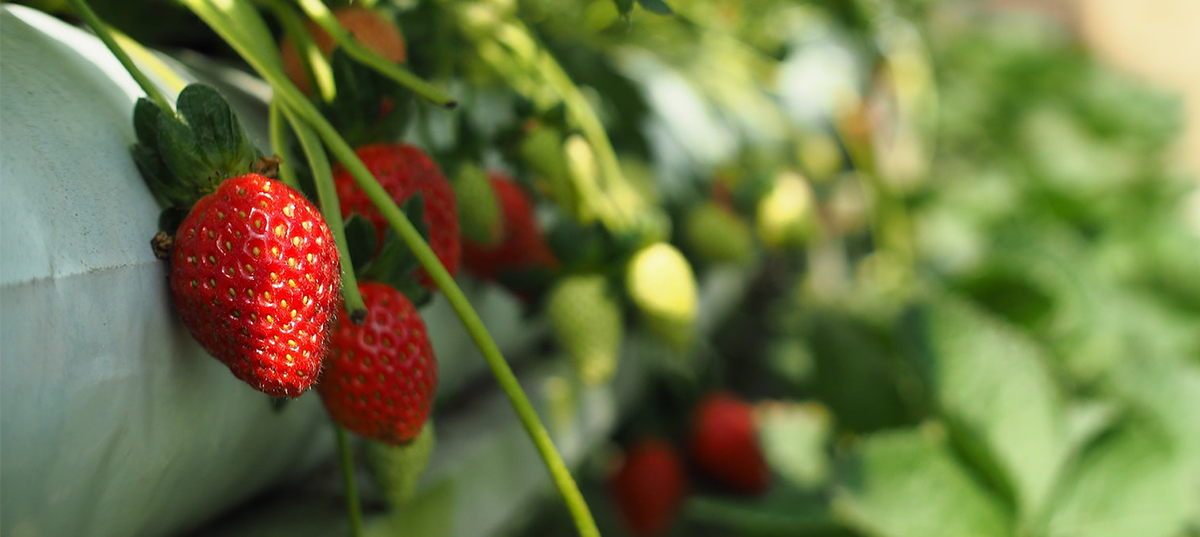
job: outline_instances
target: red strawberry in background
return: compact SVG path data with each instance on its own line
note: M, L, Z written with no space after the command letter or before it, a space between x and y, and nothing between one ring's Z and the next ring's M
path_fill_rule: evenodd
M492 279L504 272L533 268L557 268L558 261L547 244L534 212L533 202L520 186L504 174L493 171L487 174L502 212L504 234L497 244L485 245L466 239L463 244L464 264L475 274L486 279Z
M398 206L419 192L424 202L424 219L429 231L429 243L435 254L452 276L456 274L461 255L458 209L453 189L436 164L418 147L408 144L374 144L357 148L356 153ZM343 217L355 213L362 215L376 228L381 245L389 225L345 168L339 164L334 169L334 177ZM422 269L420 276L422 283L430 289L437 289L429 277Z
M319 211L299 193L285 185L254 173L224 180L214 192L201 198L186 216L175 235L170 272L170 286L175 304L185 325L201 345L242 380L259 390L276 397L298 397L316 381L327 346L327 334L340 290L339 260L333 237Z
M770 472L760 448L753 411L750 405L729 393L717 391L705 396L693 410L689 441L691 456L700 469L720 483L738 492L752 494L763 492L769 486Z
M327 410L336 423L361 436L393 445L403 444L416 438L429 416L437 383L437 362L427 336L425 324L408 298L393 287L375 282L361 282L359 288L368 311L366 322L360 327L344 321L346 314L343 310L330 339L329 354L317 388Z
M610 488L616 505L626 526L632 534L641 537L661 535L669 530L687 493L686 475L681 455L668 441L658 438L645 438L634 445L625 455L623 463L610 482Z

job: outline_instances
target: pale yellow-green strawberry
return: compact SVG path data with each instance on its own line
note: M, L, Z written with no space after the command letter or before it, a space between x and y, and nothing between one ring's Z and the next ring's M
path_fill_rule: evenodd
M367 463L371 470L379 489L393 507L399 507L405 504L415 496L419 479L430 459L435 442L432 420L427 420L417 437L408 443L395 446L375 441L367 441L365 447Z
M717 263L727 263L740 264L748 261L752 258L754 249L754 240L749 226L737 215L711 202L705 202L692 207L684 217L683 226L683 236L691 250L706 261Z
M500 207L486 173L479 167L472 164L464 164L458 170L454 178L453 185L458 204L461 232L475 243L483 245L494 245L504 234L504 222L500 212Z
M764 246L773 249L781 249L803 245L816 234L818 227L814 195L809 184L801 175L791 172L784 172L777 177L771 189L758 203L756 214L756 225L759 237Z
M645 247L634 254L626 268L626 285L628 295L643 315L649 329L678 351L687 350L694 338L698 304L697 287L693 270L684 256L674 247L666 243L660 242Z
M546 311L558 340L576 366L581 380L592 385L604 383L610 379L616 370L623 333L623 322L620 307L608 288L605 278L601 274L568 276L559 281L547 299Z

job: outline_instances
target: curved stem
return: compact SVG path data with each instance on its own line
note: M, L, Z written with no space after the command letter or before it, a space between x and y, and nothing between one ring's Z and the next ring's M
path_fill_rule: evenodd
M427 272L449 301L480 350L538 451L569 510L581 535L587 537L599 537L599 530L575 482L528 398L483 323L451 276L412 224L333 127L319 112L278 70L272 70L256 57L221 10L203 0L179 0L210 26L268 81L289 108L312 126L376 205L387 220L414 253Z
M308 126L300 120L293 111L285 106L281 106L288 120L301 143L310 165L322 212L334 236L341 260L342 290L346 310L352 323L360 326L365 322L367 311L359 290L345 234L344 225L329 162L320 141Z
M270 9L282 26L285 34L290 38L300 57L303 58L302 65L311 87L315 87L323 100L330 103L336 96L336 88L331 65L306 28L300 15L282 0L254 0L260 4Z
M325 4L320 0L297 0L303 11L315 22L331 35L338 45L353 58L412 90L419 95L439 105L449 108L457 106L455 100L444 92L405 69L391 62L359 43L337 20Z
M67 2L76 13L93 31L113 54L141 88L161 109L169 115L174 116L175 112L170 103L137 66L116 41L104 23L87 4L84 0L67 0Z
M331 422L336 434L346 494L347 509L352 537L360 537L363 533L363 527L361 510L357 494L357 489L355 481L355 470L352 453L349 446L349 442L345 430L335 423Z
M285 184L299 191L300 187L291 162L291 156L288 148L283 115L282 106L277 100L272 100L269 106L269 129L270 141L275 154L280 158L279 171L280 180Z

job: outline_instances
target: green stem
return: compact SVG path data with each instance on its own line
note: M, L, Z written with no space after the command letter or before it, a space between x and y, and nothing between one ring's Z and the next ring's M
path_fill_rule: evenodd
M292 164L287 142L282 107L277 100L272 100L269 106L269 127L270 141L275 154L280 158L279 171L280 181L297 191L301 190Z
M312 126L376 205L387 220L414 253L427 272L449 301L480 350L538 451L570 511L580 534L586 537L599 537L599 530L575 482L528 398L483 323L451 276L412 224L333 127L319 112L279 71L267 68L240 39L235 27L222 11L203 0L179 0L210 26L265 78L292 111Z
M338 424L331 422L335 430L340 456L346 494L347 509L352 537L360 537L363 533L363 527L361 510L358 498L355 480L355 468L353 460L353 455L350 449L347 434Z
M307 15L333 37L336 43L354 59L376 70L400 84L409 88L419 95L439 105L452 109L457 105L453 98L434 86L362 45L347 31L341 25L326 5L320 0L296 0Z
M84 0L66 0L75 12L93 31L113 54L146 94L167 114L173 116L175 112L170 103L137 66L111 35L103 21L91 9Z
M324 102L331 102L336 96L336 88L331 65L306 28L300 15L282 0L255 0L260 4L270 9L279 21L286 35L290 38L300 57L303 58L302 65L311 87L316 87Z
M360 293L350 255L336 189L329 162L320 141L308 126L300 120L290 108L283 107L283 111L302 146L309 163L318 193L318 197L322 212L334 236L341 261L342 291L350 321L356 325L361 325L365 322L367 310Z

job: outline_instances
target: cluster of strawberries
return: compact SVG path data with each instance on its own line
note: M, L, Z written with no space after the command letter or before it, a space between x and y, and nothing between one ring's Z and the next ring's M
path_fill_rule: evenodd
M770 471L760 447L753 407L729 392L712 391L693 407L686 443L688 453L697 470L720 487L736 493L750 495L763 493L770 484ZM639 440L626 451L622 461L610 479L610 487L614 502L628 530L639 537L648 537L665 534L670 528L688 492L688 476L683 456L672 443L662 437L646 437Z
M369 314L364 325L353 324L340 303L340 268L337 250L330 231L317 208L293 188L254 173L226 179L194 205L174 236L170 277L173 299L184 323L202 346L253 388L276 397L296 397L315 384L329 412L339 424L363 436L395 444L414 439L428 415L437 381L437 364L423 322L411 300L393 286L364 280L359 287ZM419 193L424 205L423 218L434 253L453 276L465 249L468 266L484 277L506 267L553 261L531 214L532 205L517 185L496 174L490 178L505 215L505 237L494 245L460 244L457 203L450 183L427 155L413 145L375 143L356 152L398 205ZM343 215L362 214L383 238L388 225L344 167L333 170ZM421 282L433 289L429 276L420 274Z
M297 397L315 386L334 422L363 437L393 445L409 444L421 433L432 407L438 376L437 362L424 323L412 300L392 283L404 279L436 291L430 275L409 263L400 275L360 271L359 290L367 312L366 319L351 319L342 299L342 273L361 268L339 255L335 238L320 210L295 188L246 169L268 172L271 164L250 144L235 116L215 91L197 84L180 93L176 118L144 102L134 110L139 139L133 153L148 185L168 210L185 216L176 224L167 217L155 244L159 255L170 260L170 288L176 309L191 334L212 355L253 388L277 398ZM417 222L435 254L453 277L462 261L480 277L489 278L501 271L534 265L553 266L555 261L534 218L532 202L517 184L499 174L491 174L486 183L500 208L499 223L490 244L461 238L459 208L454 186L425 152L411 144L370 142L355 152L398 207L420 199ZM379 246L366 266L382 257L388 222L341 164L331 170L343 218L357 215L374 226ZM394 25L362 7L338 11L338 18L367 43L383 42L381 53L402 61L404 43ZM316 27L310 28L327 55L334 46ZM295 83L307 90L303 70L288 69ZM290 44L283 43L283 56L288 59ZM395 34L381 41L379 32Z

